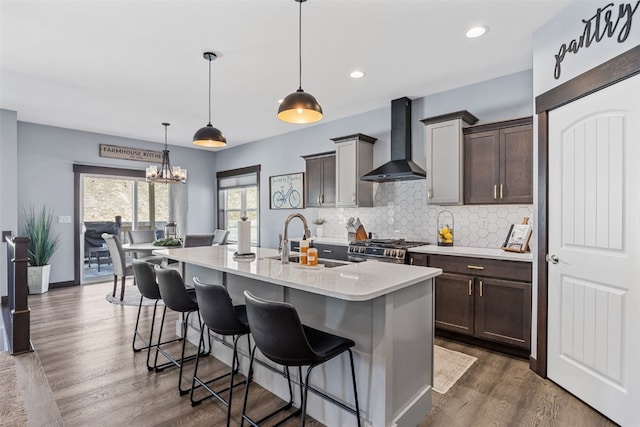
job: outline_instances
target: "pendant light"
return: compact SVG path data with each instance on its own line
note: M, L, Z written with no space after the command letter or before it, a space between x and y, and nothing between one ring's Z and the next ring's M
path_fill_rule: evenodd
M299 12L299 87L297 91L287 95L279 105L278 114L278 118L286 122L301 124L312 123L320 120L323 115L322 109L315 97L312 95L303 91L301 84L302 67L301 48L301 17L302 3L307 0L294 0L300 4Z
M167 143L167 129L170 124L165 122L161 124L165 127L165 139L164 148L162 154L162 162L160 168L156 165L151 165L146 168L146 181L156 183L169 183L173 184L178 183L185 183L187 178L187 170L178 166L172 167L170 163L168 146Z
M201 128L194 134L193 143L196 145L207 147L222 147L226 146L226 138L220 130L214 127L211 122L211 62L217 58L216 54L212 52L203 52L203 58L209 61L209 121L207 125Z

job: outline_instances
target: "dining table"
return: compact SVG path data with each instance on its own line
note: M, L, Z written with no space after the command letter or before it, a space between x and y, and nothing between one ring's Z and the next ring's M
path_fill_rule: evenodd
M143 243L130 243L122 244L122 249L126 252L143 252L146 254L151 255L153 251L158 249L169 248L165 246L157 246L152 243L154 242L145 242ZM176 248L182 246L174 246L170 248Z

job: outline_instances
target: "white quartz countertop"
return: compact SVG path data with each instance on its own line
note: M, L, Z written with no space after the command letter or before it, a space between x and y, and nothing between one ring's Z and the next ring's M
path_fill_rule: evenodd
M252 251L256 253L256 258L252 260L236 260L233 256L237 249L235 245L153 250L154 254L164 256L175 260L270 283L349 301L364 301L373 299L437 276L443 273L441 269L371 261L352 263L340 261L346 265L332 268L322 267L316 268L306 267L293 263L283 265L279 260L268 258L279 255L276 249L252 247Z
M531 252L519 253L505 251L501 249L487 248L452 246L438 246L434 244L410 248L408 252L445 255L471 257L492 259L527 262L533 262L533 256Z

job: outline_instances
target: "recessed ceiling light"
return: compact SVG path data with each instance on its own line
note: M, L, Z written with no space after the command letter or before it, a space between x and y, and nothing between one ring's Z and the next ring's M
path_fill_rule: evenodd
M359 70L355 70L350 73L350 77L354 79L359 79L365 76L365 74L364 72Z
M281 104L283 102L284 98L282 98L278 100L278 104Z
M476 38L481 36L488 32L489 28L486 26L477 26L470 28L466 33L466 37L469 38Z

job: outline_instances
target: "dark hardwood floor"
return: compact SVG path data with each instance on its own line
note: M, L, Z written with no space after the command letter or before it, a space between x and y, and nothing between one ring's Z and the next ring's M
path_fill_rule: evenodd
M131 342L137 307L112 305L104 299L112 284L107 283L52 290L45 294L29 296L33 338L36 354L17 356L33 367L23 369L22 377L28 377L27 392L39 397L25 396L29 425L104 426L224 426L225 408L217 402L208 401L194 408L190 404L188 396L179 397L177 390L177 369L171 369L158 373L148 372L145 365L145 353L132 353ZM445 395L433 394L433 408L419 426L522 426L526 425L563 426L611 426L615 425L556 385L535 375L524 361L455 342L437 339L439 345L475 356L479 359ZM264 413L280 404L281 400L256 385L251 386L250 400L253 413ZM239 399L234 399L232 425L238 425L244 386L236 388ZM227 367L210 356L204 366L210 372L223 372ZM299 419L292 419L285 426L299 425ZM314 427L321 425L309 418L307 426ZM29 372L43 372L43 375L30 375ZM185 379L193 372L186 369ZM170 322L178 317L173 313ZM146 318L143 328L149 326Z

